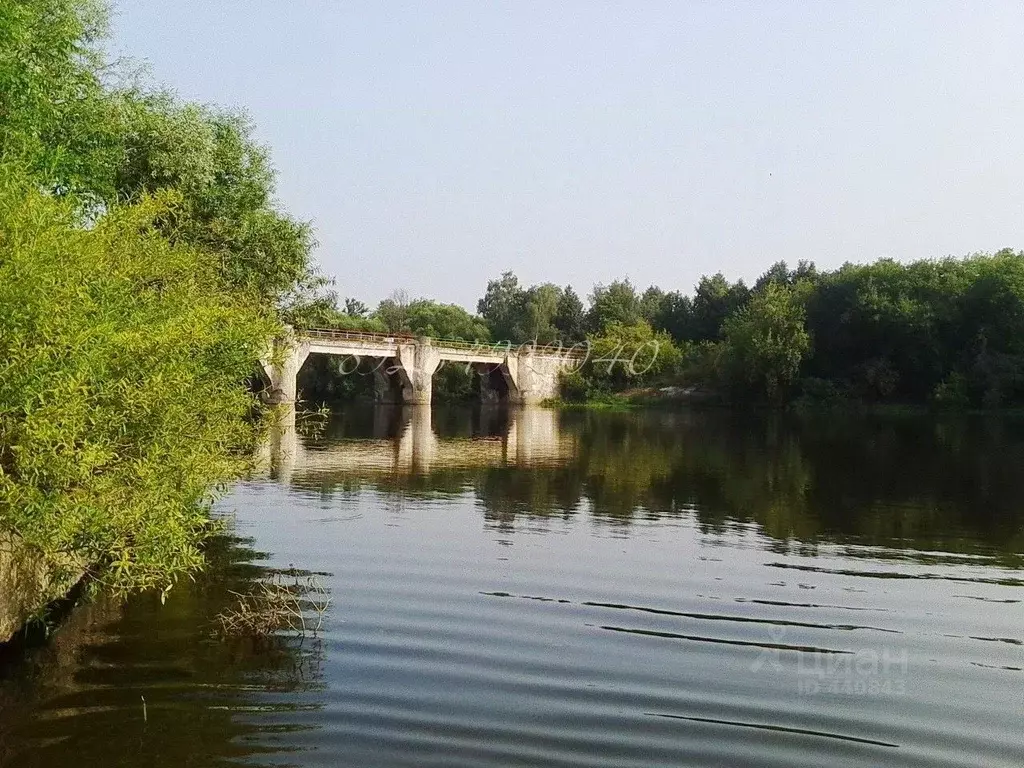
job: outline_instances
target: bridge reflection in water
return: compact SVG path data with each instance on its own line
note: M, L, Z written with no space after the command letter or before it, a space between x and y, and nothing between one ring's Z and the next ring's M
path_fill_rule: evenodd
M305 483L326 475L343 474L353 476L392 475L426 475L436 470L496 466L552 466L568 462L576 453L578 437L574 433L560 429L557 411L537 407L478 409L473 436L439 437L434 426L435 415L429 405L396 406L372 405L372 429L369 436L364 428L358 436L305 437L296 426L296 410L285 404L280 406L279 417L262 451L260 468L280 481Z

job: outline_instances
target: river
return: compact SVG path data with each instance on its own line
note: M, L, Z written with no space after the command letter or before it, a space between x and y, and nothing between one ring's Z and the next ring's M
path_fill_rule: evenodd
M801 420L711 412L579 413L361 408L341 411L325 425L300 423L301 438L284 426L268 446L263 469L216 505L226 529L210 546L208 570L165 596L144 593L124 602L101 596L73 610L46 644L0 662L0 766L258 766L637 766L1022 766L1024 750L1024 421L1006 418L856 417ZM217 619L259 580L276 578L322 585L320 631L253 639L220 636Z

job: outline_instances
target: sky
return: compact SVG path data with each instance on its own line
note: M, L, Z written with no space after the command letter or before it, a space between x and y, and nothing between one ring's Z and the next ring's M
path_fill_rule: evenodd
M701 275L718 272L750 282L777 260L812 259L821 269L888 256L904 261L1024 246L1024 2L658 2L654 0L403 2L324 0L121 0L115 4L111 52L148 62L151 80L190 100L246 109L279 169L278 202L284 210L315 225L321 270L336 278L338 292L373 305L396 289L473 309L488 280L512 269L523 283L572 284L580 294L617 278L689 293Z

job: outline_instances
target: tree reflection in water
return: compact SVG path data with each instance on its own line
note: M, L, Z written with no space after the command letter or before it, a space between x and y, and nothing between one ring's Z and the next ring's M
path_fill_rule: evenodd
M0 671L0 765L37 766L66 765L72 744L76 765L110 765L109 741L114 733L120 746L132 741L131 765L180 767L201 754L205 765L223 764L247 756L275 754L274 734L310 727L294 723L288 714L321 707L323 649L320 639L287 633L258 637L218 638L216 616L270 573L258 564L265 556L251 548L252 541L225 534L209 543L207 569L193 581L177 584L163 606L158 594L141 595L125 601L103 593L77 607L45 645L7 659ZM262 713L258 727L247 713Z
M340 413L317 440L283 437L288 458L276 466L280 479L330 495L367 486L413 495L459 494L471 489L483 506L488 524L512 528L520 520L588 514L603 525L627 526L638 519L693 516L707 533L723 532L736 524L753 524L776 541L780 551L813 552L822 541L990 555L1004 565L1017 566L1024 541L1019 493L1019 468L1024 460L1024 421L1005 418L911 416L802 418L709 411L624 413L561 413L549 410L447 410L381 408Z

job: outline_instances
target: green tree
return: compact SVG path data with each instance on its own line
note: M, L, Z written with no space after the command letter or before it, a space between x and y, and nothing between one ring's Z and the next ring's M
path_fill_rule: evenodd
M670 334L675 341L679 343L696 338L692 330L693 320L693 313L692 300L687 296L677 291L672 291L662 295L650 322L656 330L662 330Z
M644 320L640 298L631 282L626 279L614 281L608 285L596 285L593 291L591 305L588 314L588 325L591 332L601 334L609 325L632 326Z
M332 281L317 275L309 275L284 298L281 316L285 322L297 328L327 328L374 332L383 332L387 329L376 316L366 317L364 304L351 299L345 299L345 309L339 309L339 300Z
M293 287L302 282L311 271L310 256L314 243L311 227L277 210L273 200L275 180L267 149L253 141L251 124L244 115L190 104L178 104L171 96L159 94L115 95L124 121L123 154L113 173L117 199L130 201L163 189L176 189L182 200L174 218L160 223L168 237L205 248L219 256L221 268L229 284L259 294L269 305L277 306Z
M7 0L0 4L0 156L11 162L18 159L41 186L55 193L80 195L75 200L88 210L116 195L110 170L121 158L121 134L112 103L99 78L104 62L100 43L107 30L106 6L90 0Z
M777 403L798 376L801 363L811 348L811 339L805 327L805 313L801 299L795 290L771 281L743 307L725 321L723 331L724 363L727 383L735 389L749 392Z
M9 161L19 161L41 186L57 194L73 196L84 222L98 217L109 207L164 190L174 190L179 197L172 216L153 223L170 239L196 245L217 254L219 268L231 286L260 295L267 305L276 307L311 275L310 255L314 242L310 226L281 212L274 203L274 174L265 148L254 142L249 121L241 114L180 102L171 95L126 82L126 72L105 60L102 43L106 30L106 7L91 0L10 0L0 5L0 154Z
M369 308L361 301L351 297L347 297L344 302L344 313L350 317L363 318L369 314Z
M654 327L661 314L663 302L666 300L666 293L662 289L655 285L651 285L645 290L640 299L640 308L642 317Z
M976 257L977 272L973 281L962 294L960 323L963 329L960 333L966 358L960 367L966 386L974 401L992 407L1024 401L1024 252L1017 253L1005 248L990 258Z
M563 344L570 345L584 340L585 336L586 314L581 300L571 286L567 284L559 299L553 323Z
M749 296L749 291L741 280L731 285L720 272L710 277L702 277L695 291L691 309L690 335L688 339L692 341L717 340L722 338L724 320L747 303Z
M589 355L580 373L590 391L619 391L627 387L648 385L676 372L680 361L680 352L666 332L655 332L647 321L641 320L629 325L611 321L602 332L588 336Z
M466 311L463 307L453 304L444 304L424 299L419 299L410 303L407 310L406 330L415 334L440 338L457 339L468 341L486 341L489 337L488 328L482 320Z
M277 324L261 307L258 296L225 291L215 256L165 237L159 223L175 215L180 199L168 193L130 205L113 207L89 228L79 225L79 201L45 194L9 165L0 174L0 351L5 373L0 379L0 523L46 553L75 552L87 562L109 566L105 578L124 586L166 585L201 564L199 544L210 529L207 506L212 489L237 476L258 433L249 416L258 404L243 386Z
M509 271L502 274L500 279L488 281L484 297L478 301L477 312L487 323L493 339L501 341L511 341L515 343L526 341L529 335L524 327L526 317L526 295L514 273Z
M768 283L774 283L784 286L792 286L802 281L814 281L817 277L817 271L814 263L806 260L800 260L796 268L791 271L785 261L779 261L775 263L755 281L753 292L761 292Z
M534 341L541 344L549 344L559 339L559 333L555 321L562 296L562 291L559 286L549 283L545 283L530 287L524 292L523 301L524 317L521 324L521 334L527 340Z
M386 332L393 333L403 333L411 331L409 324L409 307L410 301L407 293L403 290L396 290L386 299L380 302L372 317L381 324Z

